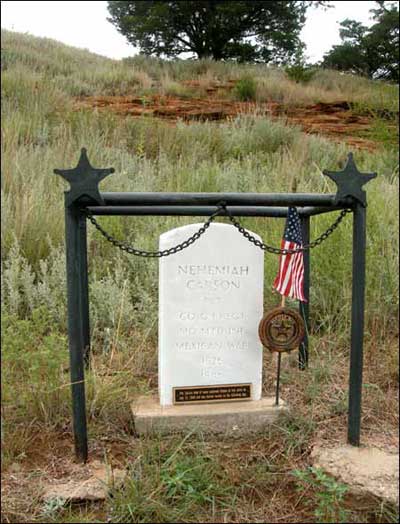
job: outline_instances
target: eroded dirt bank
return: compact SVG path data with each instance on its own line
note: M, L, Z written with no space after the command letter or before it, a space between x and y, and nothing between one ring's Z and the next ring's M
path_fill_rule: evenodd
M283 118L290 124L299 125L306 133L323 135L336 141L344 142L354 147L363 149L374 150L377 146L376 142L360 136L370 128L373 118L367 115L361 115L354 112L346 101L341 101L330 103L320 103L303 107L287 107L275 102L258 103L248 102L241 102L220 98L215 98L215 92L210 92L208 98L186 98L174 96L159 95L143 96L99 96L81 97L75 100L75 109L91 108L103 111L110 111L123 116L140 117L145 116L161 118L175 124L179 119L186 122L201 121L218 121L230 119L242 114L255 114L264 115L274 118Z

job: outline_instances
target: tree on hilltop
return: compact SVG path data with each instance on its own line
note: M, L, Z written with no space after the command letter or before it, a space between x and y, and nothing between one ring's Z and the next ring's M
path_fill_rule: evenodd
M233 59L240 61L287 62L301 44L299 34L305 22L306 11L312 5L325 5L329 2L279 1L228 1L213 0L209 1L108 1L109 20L132 45L139 47L142 54L169 57L176 57L183 53L191 53L200 58L212 58L216 60Z
M354 20L345 19L341 24L340 35L343 44L334 46L324 57L322 65L330 68L362 74L371 78L380 78L399 82L399 14L397 4L392 2L378 1L378 9L371 10L375 23L369 28Z

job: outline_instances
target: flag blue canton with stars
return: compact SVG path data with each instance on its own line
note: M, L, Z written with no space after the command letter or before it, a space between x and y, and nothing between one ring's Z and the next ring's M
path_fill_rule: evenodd
M302 237L300 219L298 214L296 208L291 207L290 206L286 222L284 237L285 241L293 242L300 245L302 244Z

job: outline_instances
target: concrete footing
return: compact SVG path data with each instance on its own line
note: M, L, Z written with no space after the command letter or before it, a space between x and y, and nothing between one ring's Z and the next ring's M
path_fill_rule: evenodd
M240 436L260 432L276 420L281 413L289 410L282 399L279 406L275 406L275 398L270 397L255 401L228 402L220 403L164 406L160 406L158 398L154 397L140 397L132 405L136 432L140 435L153 434L166 434L184 432L192 430L200 430L207 433L222 434L229 436Z
M328 448L316 443L311 454L314 466L320 468L349 486L351 492L357 495L367 495L377 497L399 506L399 454L372 447L357 447L346 445Z

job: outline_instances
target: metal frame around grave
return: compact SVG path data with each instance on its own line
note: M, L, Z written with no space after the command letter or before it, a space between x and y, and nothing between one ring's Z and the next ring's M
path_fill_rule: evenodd
M324 171L337 185L337 194L287 193L120 193L99 192L98 183L115 170L93 168L88 159L86 149L82 149L78 164L75 168L65 170L55 169L54 173L60 175L70 183L70 191L65 192L65 220L68 310L68 330L72 400L73 427L76 458L84 463L88 457L87 423L86 419L84 371L90 357L89 300L88 290L86 208L92 215L173 216L209 216L217 211L219 205L222 201L233 216L272 217L287 217L288 206L297 206L301 220L304 244L309 244L311 216L348 208L353 211L352 296L348 423L348 442L357 447L360 443L361 398L362 382L365 279L366 231L366 194L362 186L377 175L374 173L359 173L351 153L343 170L338 172ZM310 256L308 249L304 254L304 291L307 303L301 305L307 328L309 321ZM307 331L299 349L299 368L304 369L308 362L308 340Z

